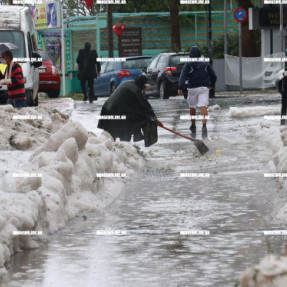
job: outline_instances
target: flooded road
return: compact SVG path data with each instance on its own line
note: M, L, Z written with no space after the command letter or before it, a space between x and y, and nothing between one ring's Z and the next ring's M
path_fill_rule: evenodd
M15 255L8 264L8 274L0 286L11 287L17 286L30 287L38 286L101 287L163 287L167 286L214 287L235 286L236 280L242 271L256 263L263 256L267 254L269 243L273 252L279 254L286 236L264 236L262 231L283 228L280 222L275 222L272 217L275 200L278 196L278 186L274 179L264 178L263 174L270 171L267 164L272 157L271 148L268 143L258 138L252 129L261 119L254 117L243 119L232 119L228 114L228 107L210 112L210 119L208 123L208 138L205 142L211 151L206 156L201 157L192 143L164 130L159 130L159 140L157 144L148 149L139 144L148 155L146 165L131 175L127 174L127 182L125 190L106 208L94 213L86 213L69 222L65 228L50 236L50 241L40 249L20 253ZM189 121L180 119L180 115L188 115L188 110L184 99L172 99L165 101L154 99L150 101L159 119L168 127L189 136ZM71 118L81 121L87 129L94 130L97 124L95 119L104 100L100 99L92 105L77 102ZM181 177L181 173L207 173L210 177ZM181 231L206 231L204 235L184 235ZM107 235L98 234L102 231L121 231L122 234ZM201 139L201 125L199 121L196 135Z

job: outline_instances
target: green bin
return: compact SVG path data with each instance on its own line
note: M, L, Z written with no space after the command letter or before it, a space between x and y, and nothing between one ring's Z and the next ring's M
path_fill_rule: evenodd
M68 73L70 81L71 93L81 93L82 91L80 83L80 80L78 80L78 71L76 70L71 70L73 71L69 71Z

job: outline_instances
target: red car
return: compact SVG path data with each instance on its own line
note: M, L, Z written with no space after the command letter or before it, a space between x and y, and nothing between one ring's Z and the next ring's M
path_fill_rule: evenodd
M47 93L50 98L56 98L60 95L61 80L56 68L47 53L40 49L38 49L38 52L42 59L42 66L39 67L39 92L42 92Z

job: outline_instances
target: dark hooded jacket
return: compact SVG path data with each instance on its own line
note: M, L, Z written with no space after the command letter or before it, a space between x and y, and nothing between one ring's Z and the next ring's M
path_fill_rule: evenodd
M81 80L86 80L90 79L97 78L97 71L100 72L101 70L101 66L99 62L97 62L98 55L96 50L91 50L90 48L86 48L84 49L80 49L78 55L77 60L76 60L79 66L78 71L78 79Z
M125 120L100 119L97 127L103 129L111 134L114 139L118 138L122 141L130 141L133 134L134 136L134 141L139 141L144 139L146 148L147 147L157 142L157 129L156 122L157 118L151 106L143 94L141 89L141 85L135 79L123 82L113 93L105 103L102 108L101 112L101 116L126 116Z
M205 62L201 62L199 61L197 62L186 62L182 70L179 81L178 88L182 89L184 85L186 80L188 80L188 88L209 87L215 87L215 82L216 84L217 77L212 67L209 63ZM192 47L190 51L190 57L193 58L199 58L201 57L201 53L198 47Z

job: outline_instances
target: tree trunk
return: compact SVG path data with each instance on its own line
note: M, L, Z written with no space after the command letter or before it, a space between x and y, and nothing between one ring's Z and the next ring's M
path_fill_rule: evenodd
M179 9L179 0L171 0L169 7L170 7L170 11L171 31L171 47L173 52L177 52L181 51L180 29Z
M112 5L107 4L107 15L108 21L107 25L108 33L108 47L109 57L112 58L113 58L113 30L112 11Z
M251 30L249 30L249 24L248 19L242 23L242 56L245 57L255 57L260 56L260 51L257 51L255 35L255 31ZM254 6L251 0L238 0L238 6L241 7L245 8L248 14L248 8Z

